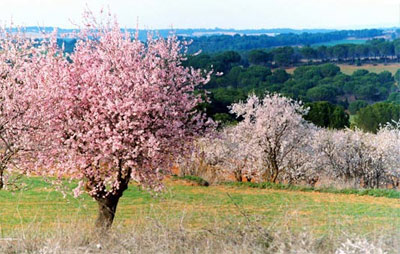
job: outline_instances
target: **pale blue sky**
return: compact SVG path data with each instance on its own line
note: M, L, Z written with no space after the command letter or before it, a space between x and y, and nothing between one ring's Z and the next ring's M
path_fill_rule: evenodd
M81 19L81 13L87 4L93 11L97 11L103 6L109 6L112 12L116 14L120 23L123 27L136 28L136 21L139 17L139 27L152 29L163 28L210 28L218 27L227 28L361 28L399 26L400 0L85 0L0 0L0 21L8 21L12 18L15 24L26 26L34 25L47 26L56 26L66 28L74 27L70 20L78 23Z

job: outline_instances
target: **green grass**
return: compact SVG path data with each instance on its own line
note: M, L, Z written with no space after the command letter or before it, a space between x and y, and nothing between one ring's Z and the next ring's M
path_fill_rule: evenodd
M222 183L229 186L246 187L256 188L263 189L286 190L308 192L328 193L339 194L350 194L362 196L384 197L389 198L400 199L400 191L392 189L340 189L324 187L320 188L317 188L305 186L301 186L282 184L278 184L267 182L260 183L246 182L226 182Z
M189 175L183 176L172 175L174 176L172 176L174 180L184 180L190 182L192 182L200 186L209 186L209 183L201 177Z
M397 193L380 192L375 190L371 192L336 191L331 189L315 190L302 187L262 184L258 185L250 184L228 184L208 187L183 185L178 181L171 179L166 181L166 188L163 193L156 195L143 190L132 184L120 200L114 226L130 228L147 224L150 219L162 223L170 221L181 221L182 226L188 229L200 229L205 230L219 226L229 226L248 219L255 221L260 225L275 229L288 229L294 232L305 230L319 234L339 234L344 231L351 232L392 231L400 229L400 204ZM84 195L76 199L69 195L65 197L53 187L39 178L27 178L23 180L27 185L23 190L14 192L0 191L0 237L5 237L11 235L18 230L33 229L43 232L55 230L63 226L75 225L77 221L81 227L92 227L96 216L97 205L90 197ZM359 195L387 196L383 197L359 196ZM70 184L69 189L73 188L75 184Z

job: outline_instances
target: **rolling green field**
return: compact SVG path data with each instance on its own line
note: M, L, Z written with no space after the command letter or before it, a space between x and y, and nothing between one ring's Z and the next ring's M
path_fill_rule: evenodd
M391 232L398 232L400 228L400 200L396 198L373 197L348 194L339 194L250 188L245 186L234 186L222 185L206 187L192 185L183 180L166 180L166 188L164 192L155 196L132 185L124 194L119 204L114 227L124 227L128 228L144 226L150 220L156 220L163 224L169 221L178 221L186 228L195 230L212 228L216 225L222 226L237 225L247 220L256 221L259 225L275 229L287 229L293 232L307 231L316 234L339 234L344 231L365 234L376 231ZM49 184L38 178L30 178L23 181L27 184L24 190L14 192L0 191L0 231L1 237L13 236L14 232L32 229L38 232L48 232L72 225L88 228L92 227L96 216L97 205L87 194L76 199L68 194L65 198Z

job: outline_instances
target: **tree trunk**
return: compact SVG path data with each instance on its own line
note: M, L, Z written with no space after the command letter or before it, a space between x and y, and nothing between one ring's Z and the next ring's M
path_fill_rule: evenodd
M242 170L235 170L234 173L235 178L237 182L242 182Z
M251 182L252 181L252 177L250 176L246 176L246 180L247 182Z
M130 176L130 170L127 176L128 177L120 178L120 183L119 188L112 193L103 192L103 195L101 194L95 197L94 197L98 204L98 216L96 222L96 228L100 230L101 233L106 232L111 228L115 215L117 207L119 200L123 193L128 187Z
M85 186L87 190L93 190L94 186L97 186L97 191L96 195L92 196L98 203L98 216L95 224L97 229L99 230L100 234L105 233L111 228L116 212L117 207L119 200L128 186L130 180L131 172L132 172L130 168L124 171L122 165L122 160L119 160L119 166L118 177L117 179L119 183L118 187L109 192L103 182L97 182L93 179L88 181Z
M98 216L96 222L96 227L102 231L107 231L110 229L114 219L120 195L112 195L105 198L98 198L97 201L99 210L98 211Z
M4 181L3 176L4 178L4 172L1 168L0 171L0 190L3 189L4 185Z
M272 173L270 181L273 183L276 183L277 181L277 180L279 173L279 169L278 164L274 158L272 161L271 159L271 165Z
M278 172L276 171L275 171L272 176L271 181L273 183L277 183Z

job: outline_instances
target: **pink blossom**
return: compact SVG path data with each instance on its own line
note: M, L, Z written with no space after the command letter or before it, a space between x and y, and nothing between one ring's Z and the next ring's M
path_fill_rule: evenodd
M200 96L194 95L194 89L208 81L209 73L182 66L182 46L174 35L166 39L149 37L146 43L133 39L130 34L121 32L117 22L98 21L88 12L85 26L77 36L78 40L74 52L64 57L59 49L54 48L51 54L46 54L43 68L34 73L40 81L40 95L43 99L40 109L31 113L43 116L42 126L30 138L35 147L27 157L35 167L26 167L30 171L39 171L59 177L67 176L80 180L79 188L83 187L82 181L90 195L98 199L122 193L131 179L149 188L159 188L162 175L169 170L172 159L178 154L209 125L203 115L194 109L202 100ZM77 188L75 194L81 193Z

